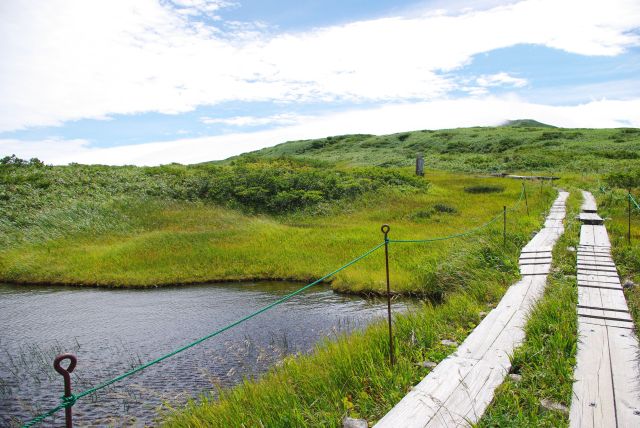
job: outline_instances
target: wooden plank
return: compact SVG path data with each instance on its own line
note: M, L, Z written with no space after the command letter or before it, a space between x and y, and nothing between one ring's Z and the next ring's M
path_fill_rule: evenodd
M585 245L579 244L578 247L578 251L599 253L610 254L610 247L608 246L602 246L590 244L591 245Z
M618 272L613 271L591 270L582 269L578 269L577 274L581 276L596 276L599 278L603 277L605 278L617 280L619 281L619 277L617 273Z
M580 323L595 325L611 327L620 328L631 330L635 329L634 328L634 324L626 321L607 320L595 318L583 317L578 317Z
M623 321L634 322L628 312L624 312L614 311L599 309L590 309L586 308L578 307L578 315L582 317L593 318L606 319L619 321Z
M622 290L614 290L583 287L578 287L578 305L582 307L587 307L605 309L616 311L623 311L628 312L628 307Z
M617 275L613 276L607 276L603 274L582 274L578 272L577 277L578 281L588 281L601 283L621 285L620 281Z
M618 276L617 270L614 266L592 265L577 264L578 272L585 274L596 273L608 274L611 276Z
M607 262L601 263L585 263L581 261L577 261L577 269L595 270L595 271L599 270L607 272L617 272L617 270L614 263Z
M582 191L583 201L582 205L581 206L581 211L586 212L593 212L593 213L597 212L597 206L596 201L594 197L591 193L586 191Z
M520 266L520 275L546 275L550 272L551 264L525 264Z
M613 380L618 427L640 427L640 367L638 363L638 357L640 350L637 337L634 332L626 329L607 327Z
M550 258L541 258L537 259L522 259L518 262L520 266L527 265L547 265L551 264L552 259Z
M469 426L468 421L478 421L493 398L493 393L489 394L484 394L487 392L492 392L502 383L504 378L508 372L509 368L488 361L480 360L474 368L476 375L465 380L448 398L430 421L425 425L421 425L429 428L442 427L454 427ZM404 427L406 425L396 425Z
M578 287L593 288L602 288L612 290L622 290L622 285L610 284L604 284L600 282L592 281L578 281Z
M611 245L607 232L606 228L603 224L598 226L594 226L594 230L595 244L597 246L606 247L610 247Z
M528 253L522 253L520 256L520 260L531 259L549 259L553 256L551 252L530 252Z
M591 253L579 251L577 255L578 260L583 259L600 260L608 262L612 262L612 255L609 253Z
M446 358L437 366L377 423L376 427L424 427L434 416L446 400L460 384L466 375L477 362L476 360L466 360L462 358Z
M579 214L578 219L583 223L589 225L602 225L603 221L603 219L596 213L583 213Z
M582 225L580 230L579 245L582 246L590 246L594 245L595 241L593 226L586 225Z
M608 342L607 327L584 323L579 320L578 325L578 332L579 336L574 377L573 391L570 412L570 427L581 428L598 428L616 426L611 424L615 419L615 407L613 395L613 383L611 375L611 368Z
M524 325L533 305L544 293L546 278L551 262L551 249L562 232L564 227L542 229L523 250L520 259L522 271L534 274L524 276L521 280L509 287L498 305L481 322L454 353L440 363L389 412L378 422L377 427L423 427L467 425L478 421L493 398L495 390L503 381L511 365L509 356L524 339ZM569 193L560 192L557 201L565 201Z
M607 267L611 267L615 268L615 263L611 261L599 260L590 259L582 258L579 257L577 260L578 269L581 266L586 266Z

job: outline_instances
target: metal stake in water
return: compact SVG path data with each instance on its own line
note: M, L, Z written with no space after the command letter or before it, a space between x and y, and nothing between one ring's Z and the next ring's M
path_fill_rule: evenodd
M390 363L392 367L395 362L393 347L392 321L391 312L391 295L389 273L389 252L388 254L389 243L388 234L391 228L385 223L381 228L382 233L384 234L385 252L386 283L387 289L388 322L389 338L389 349Z
M76 356L72 354L61 354L54 359L54 369L63 376L64 382L64 391L63 402L65 405L65 414L66 428L73 428L72 417L72 407L75 402L75 398L71 392L71 382L70 373L72 373L76 366L77 360ZM61 362L66 359L70 360L67 368L62 367Z

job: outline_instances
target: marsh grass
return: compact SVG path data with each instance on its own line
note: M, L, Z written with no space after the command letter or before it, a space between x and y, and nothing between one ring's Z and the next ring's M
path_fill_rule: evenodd
M326 208L324 214L300 212L282 216L248 215L239 211L203 203L149 200L144 202L122 201L110 203L109 207L119 214L114 218L131 219L127 227L116 226L108 231L99 228L91 233L71 233L66 236L52 235L49 239L13 245L0 252L0 281L12 282L119 286L148 286L216 281L235 281L265 279L313 280L333 270L382 241L381 224L391 224L390 238L401 239L426 238L451 234L482 224L518 199L521 189L520 181L492 178L484 178L433 171L428 173L429 189L420 191L391 187L368 193L353 201L338 202ZM478 252L484 239L493 239L500 234L501 225L494 225L489 234L436 245L393 245L391 251L394 292L439 296L445 288L434 279L440 275L455 277L454 265L467 254ZM378 251L352 268L338 274L332 281L333 289L351 292L379 292L384 289L383 253ZM514 248L524 242L514 231L528 229L539 223L544 204L550 202L552 190L545 186L542 192L533 191L536 185L529 185L531 216L508 216L509 245ZM466 194L464 187L479 185L503 185L505 192L489 194ZM429 220L415 217L426 209L432 210ZM434 206L447 207L437 211Z
M365 330L322 342L312 354L285 358L284 363L257 380L246 380L237 387L202 396L189 402L184 409L167 409L163 415L163 425L175 427L260 426L319 426L338 427L344 416L363 417L372 423L379 419L430 371L419 363L426 361L440 362L455 349L440 343L444 339L461 342L499 300L506 289L518 277L517 258L521 244L527 241L532 231L539 227L542 219L542 210L537 210L534 221L518 212L510 237L511 244L503 246L501 230L487 229L467 241L458 240L456 250L448 249L448 258L424 267L432 291L437 291L439 302L425 301L419 309L394 317L394 342L397 358L396 366L389 366L387 329L383 322L375 323ZM417 253L430 247L406 246ZM396 254L402 246L394 245L392 254ZM463 192L464 183L458 188Z

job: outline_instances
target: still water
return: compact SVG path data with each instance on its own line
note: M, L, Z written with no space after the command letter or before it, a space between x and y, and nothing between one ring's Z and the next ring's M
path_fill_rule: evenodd
M203 336L258 309L299 288L300 284L272 282L268 283L238 283L137 290L0 285L0 426L11 426L56 406L63 391L62 377L52 369L52 361L57 354L70 351L78 356L78 364L72 375L73 391L80 392ZM323 286L318 286L220 335L91 396L79 400L74 407L74 422L79 426L115 425L152 426L162 404L178 405L203 392L215 392L217 387L227 387L239 383L245 377L259 376L287 355L310 352L318 341L360 328L385 317L387 305L382 300L340 295ZM55 418L49 418L44 426L58 426L63 423L63 411ZM410 302L395 302L394 311L406 311Z

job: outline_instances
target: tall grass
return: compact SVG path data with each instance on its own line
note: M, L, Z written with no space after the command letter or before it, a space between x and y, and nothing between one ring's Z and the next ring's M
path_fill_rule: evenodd
M543 217L542 206L537 205L531 218L527 220L523 206L510 224L509 245L503 245L501 227L489 228L474 236L456 241L456 247L448 249L447 257L431 275L433 287L443 290L438 305L425 300L422 308L411 313L394 316L394 339L397 361L394 367L389 366L388 339L385 323L379 322L360 332L320 344L312 355L286 359L283 365L273 369L259 380L246 381L233 389L205 395L192 401L183 409L165 412L163 425L172 427L285 426L340 426L343 416L363 417L372 422L378 420L396 403L430 370L420 363L427 361L440 361L455 349L440 342L444 339L462 341L484 316L500 299L506 288L518 277L517 261L520 246L541 223ZM424 248L413 246L402 251L419 253ZM393 254L401 247L392 246Z
M484 223L517 200L521 191L521 183L514 180L475 177L438 172L429 172L429 190L412 190L390 187L368 193L354 201L336 202L323 214L301 212L282 216L248 215L239 211L199 202L145 200L141 202L122 200L110 203L104 210L117 214L87 216L89 233L77 232L62 236L54 233L46 240L27 240L0 251L0 281L17 282L120 286L147 286L215 281L234 281L253 279L289 279L307 281L324 275L382 241L381 223L391 224L390 237L396 239L433 237L455 233ZM391 245L391 262L394 292L439 295L447 287L435 281L436 276L455 276L456 265L472 247L473 237L462 242L443 242L436 245ZM337 290L357 292L378 292L384 289L383 253L379 251L333 279L332 286ZM517 228L530 228L539 221L540 207L551 199L551 189L528 184L529 202L535 209L530 217L522 216L516 221L510 214L508 229L510 234ZM70 208L68 219L52 216L50 226L42 225L42 233L55 230L60 224L72 224L84 218L75 206ZM463 189L472 185L498 185L505 188L503 192L487 194L468 194ZM525 241L511 234L509 242L514 248ZM498 235L500 228L498 224L493 230Z

